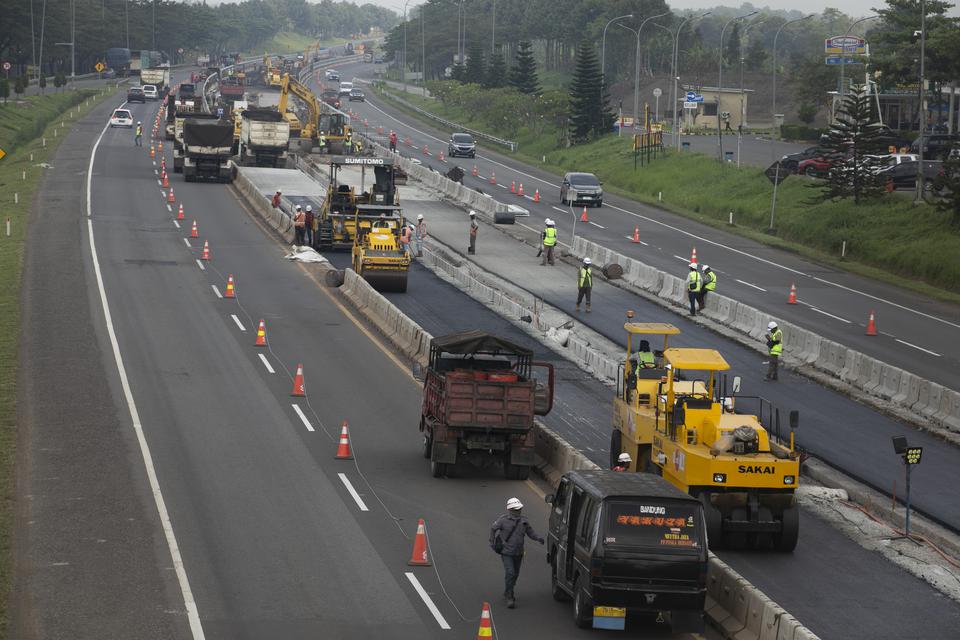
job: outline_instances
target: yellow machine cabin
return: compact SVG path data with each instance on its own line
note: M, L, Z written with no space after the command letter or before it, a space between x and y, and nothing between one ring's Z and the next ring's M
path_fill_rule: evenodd
M278 110L290 124L290 137L310 141L313 145L322 147L321 151L327 151L333 153L353 153L348 143L352 138L349 116L319 100L315 94L305 85L288 74L284 74L280 86L281 90ZM299 114L293 109L289 99L290 94L294 95L305 111Z
M761 416L766 403L773 423L774 410L762 398L738 397L739 379L735 377L731 396L721 392L719 375L730 367L717 351L709 349L670 348L663 350L662 369L664 375L657 380L648 405L634 404L635 437L629 438L621 431L621 448L610 453L613 460L622 450L637 455L635 467L648 468L703 502L711 548L751 548L793 551L798 540L799 511L794 494L799 478L800 455L794 450L792 429L797 426L798 417L795 411L790 416L791 431L788 445L780 444L761 423L757 415L740 411L752 401L757 402ZM643 369L635 383L637 391L651 388L642 379Z

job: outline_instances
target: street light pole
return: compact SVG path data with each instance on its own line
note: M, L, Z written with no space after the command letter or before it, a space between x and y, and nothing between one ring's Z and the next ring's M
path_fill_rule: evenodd
M845 91L845 69L846 53L845 49L846 45L845 44L841 47L840 76L840 84L839 95L841 106ZM881 16L874 15L858 19L851 24L845 33L845 37L849 35L855 25L868 20L879 18Z
M496 0L493 0L492 13L492 24L491 47L491 55L495 50L495 33L496 11Z
M673 134L675 141L675 147L678 152L680 149L680 139L678 125L678 115L676 106L678 94L679 70L679 37L686 23L692 20L702 18L712 14L711 10L697 15L692 15L685 18L680 24L675 34L666 27L657 23L652 24L667 31L674 39L673 47L672 66L673 86L671 100L671 109L673 112Z
M919 121L920 129L920 139L917 168L915 204L920 203L923 198L925 177L923 172L924 156L924 147L925 143L924 136L926 129L926 115L924 105L925 89L924 85L925 79L925 35L926 11L925 0L921 0L921 27L920 42L921 48L920 52L919 105L920 117ZM909 509L907 516L909 523ZM909 483L909 472L907 477Z
M421 64L421 81L423 96L427 97L426 80L425 53L425 11L426 3L421 5L421 35L422 39L421 48L422 59Z
M723 58L723 39L726 28L731 24L742 19L750 17L759 13L759 9L749 13L734 17L726 22L721 31L719 47L719 67L717 93L716 103L717 107L717 111L716 116L717 120L718 142L718 159L722 164L723 160L722 134L720 122L721 118L721 100L722 80Z
M737 152L737 166L741 167L742 134L745 121L746 123L744 84L744 65L745 61L744 44L747 40L749 29L765 22L764 17L760 20L747 24L744 29L740 42L740 124L738 127Z
M812 18L816 14L810 14L803 17L787 21L780 26L775 34L773 45L773 66L772 89L772 123L776 124L776 86L777 64L777 42L781 31L787 26L793 23L806 20ZM771 162L774 158L774 153L773 136L771 136Z
M609 20L604 27L602 34L601 61L601 88L605 87L605 43L606 33L609 26L614 22L622 19L633 18L633 14L627 14L625 15L616 17Z
M411 0L405 0L403 12L404 12L403 45L403 52L401 69L402 73L403 91L407 92L406 72L407 62L407 7L410 1Z

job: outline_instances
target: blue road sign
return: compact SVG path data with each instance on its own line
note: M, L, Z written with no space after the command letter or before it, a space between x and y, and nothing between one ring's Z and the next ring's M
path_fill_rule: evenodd
M858 65L863 64L862 60L854 58L844 58L841 56L828 56L824 58L827 65Z

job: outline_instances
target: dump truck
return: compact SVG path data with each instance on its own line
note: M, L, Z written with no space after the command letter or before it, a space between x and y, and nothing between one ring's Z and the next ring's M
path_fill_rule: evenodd
M232 155L234 124L228 120L191 118L184 120L183 133L183 141L184 159L183 170L185 181L191 182L201 179L232 183L234 170Z
M610 455L613 462L622 451L634 458L629 468L634 471L651 470L703 502L710 548L767 549L790 552L796 547L799 530L799 508L794 494L799 480L801 455L794 447L794 429L798 427L799 413L789 413L790 436L781 439L779 412L763 398L739 396L740 378L734 378L730 391L720 373L729 370L729 365L717 351L709 349L669 347L655 356L651 367L649 357L628 351L618 386L618 399L628 407L627 418L615 416ZM641 332L628 327L628 335L634 336ZM762 415L766 416L768 429L760 421Z
M200 113L193 110L191 100L191 108L182 108L178 101L174 115L174 138L173 161L173 169L174 173L183 173L184 161L184 127L186 119L190 118L195 119L217 119L216 114Z
M231 105L235 101L242 101L245 93L245 88L242 81L235 76L229 76L220 80L218 84L218 89L224 103Z
M428 367L425 376L420 428L423 438L423 456L430 460L432 477L454 476L458 462L467 460L480 465L487 465L493 460L501 461L506 479L526 480L534 463L534 418L548 414L553 406L554 370L552 364L533 362L533 352L508 340L477 330L472 330L431 339ZM534 369L541 369L545 379L534 378Z
M141 70L141 85L155 85L158 91L158 94L162 94L169 89L170 77L170 68L150 68Z
M408 249L400 240L401 231L406 223L399 205L356 204L356 212L354 218L354 243L352 249L352 266L355 272L368 282L376 291L387 292L406 292L411 258Z
M246 166L281 168L285 166L290 135L290 127L279 112L272 109L246 109L240 114L241 126L238 152L240 164Z

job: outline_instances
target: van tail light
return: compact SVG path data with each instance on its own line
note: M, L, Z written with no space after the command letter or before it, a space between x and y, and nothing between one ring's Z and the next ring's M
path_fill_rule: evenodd
M591 578L598 578L602 577L603 573L603 563L602 559L596 558L591 559L590 568Z

